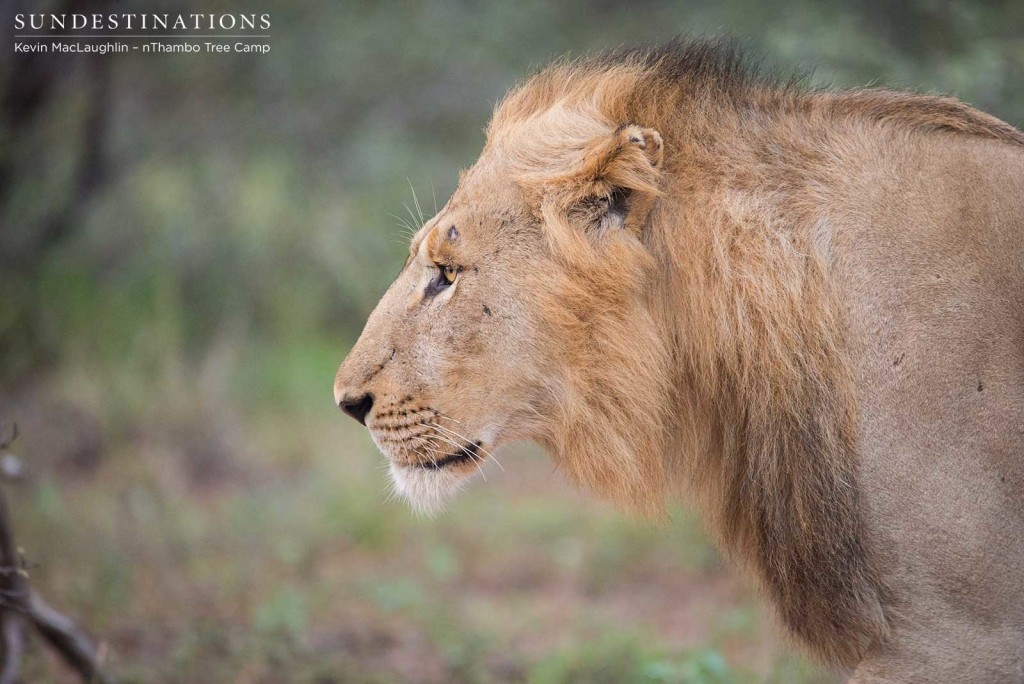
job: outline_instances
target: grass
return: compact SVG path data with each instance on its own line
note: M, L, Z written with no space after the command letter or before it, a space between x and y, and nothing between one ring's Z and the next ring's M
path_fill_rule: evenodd
M245 346L225 370L206 359L191 371L181 361L159 363L160 354L105 365L68 364L40 393L70 398L98 417L108 441L105 454L91 474L70 476L46 467L12 491L19 540L33 564L32 579L58 605L80 619L105 646L108 669L126 682L575 682L814 682L831 680L790 650L754 594L723 564L690 514L675 510L672 524L661 526L626 517L569 489L536 448L515 448L502 458L505 473L493 467L439 518L417 518L400 502L386 500L385 472L368 436L330 406L329 381L339 354L325 346L275 350L258 365L265 374L262 384L249 362L267 350ZM27 681L74 681L54 659L35 648L27 665ZM25 435L23 453L32 466L33 437ZM152 402L154 385L167 389Z

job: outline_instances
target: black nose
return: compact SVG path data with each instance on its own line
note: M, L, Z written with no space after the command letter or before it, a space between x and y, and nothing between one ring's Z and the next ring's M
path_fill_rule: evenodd
M374 398L372 394L367 394L360 396L347 396L343 398L339 405L342 410L365 426L365 418L373 407Z

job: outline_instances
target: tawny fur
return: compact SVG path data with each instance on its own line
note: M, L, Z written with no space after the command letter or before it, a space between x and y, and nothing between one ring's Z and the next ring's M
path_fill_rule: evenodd
M761 581L788 628L826 662L853 665L888 635L889 594L866 539L858 478L857 411L843 312L829 276L832 256L826 225L848 207L843 176L867 139L967 135L1022 146L1024 134L951 98L884 91L814 92L750 75L727 45L674 43L655 50L627 50L548 67L512 91L494 111L484 152L451 201L414 239L409 262L346 364L339 371L335 393L344 397L358 368L374 366L388 352L399 314L425 305L419 292L435 264L463 263L467 279L490 264L503 275L508 316L507 340L484 342L493 306L467 289L451 297L475 327L443 354L427 341L410 346L413 366L425 357L431 374L377 379L374 383L412 383L425 388L437 383L469 394L476 413L465 422L492 425L495 410L511 415L492 431L495 443L526 436L544 444L570 479L628 508L661 516L666 498L682 487L698 500L716 540ZM471 370L515 356L515 386L484 387L495 375ZM436 336L440 307L418 331ZM446 242L447 228L458 224L464 238ZM625 202L628 212L609 211L615 201ZM507 346L490 358L487 344ZM484 235L473 248L474 226ZM393 459L418 458L403 451Z

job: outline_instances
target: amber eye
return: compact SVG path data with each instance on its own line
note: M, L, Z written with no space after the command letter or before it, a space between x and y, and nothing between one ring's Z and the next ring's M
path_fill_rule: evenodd
M460 270L457 266L436 264L434 265L438 270L437 275L431 279L425 290L425 296L432 297L451 286L456 280Z

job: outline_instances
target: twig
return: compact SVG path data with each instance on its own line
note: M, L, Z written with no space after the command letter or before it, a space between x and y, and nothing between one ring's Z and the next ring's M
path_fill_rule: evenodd
M87 683L104 683L109 681L99 670L100 661L98 649L92 642L77 626L72 620L53 608L35 590L30 590L28 602L28 617L40 634Z
M0 612L4 649L4 661L0 677L0 684L13 684L17 680L24 649L24 633L21 614L24 610L28 589L26 576L17 570L19 557L10 529L5 497L0 492L0 565L16 571L4 573L0 579L0 584L4 606ZM13 432L16 436L16 427Z
M24 621L19 614L11 610L5 610L0 619L0 630L2 630L3 648L3 662L0 671L0 684L15 684L18 678L25 649Z
M50 606L30 585L21 554L15 545L5 496L0 489L0 591L0 636L3 642L3 662L0 666L0 684L13 684L17 681L25 646L24 626L27 619L51 647L58 652L65 662L79 674L84 682L104 684L109 681L99 670L100 658L96 646L70 619ZM0 451L7 448L17 435L16 425L7 441L0 438Z

